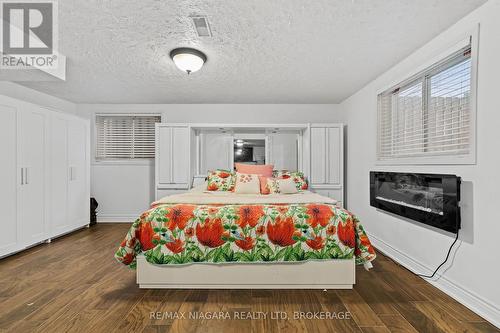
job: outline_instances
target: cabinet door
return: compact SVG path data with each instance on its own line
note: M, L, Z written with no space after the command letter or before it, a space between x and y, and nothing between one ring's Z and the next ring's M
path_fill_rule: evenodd
M20 188L19 231L21 240L29 244L43 240L45 233L45 226L46 174L45 166L47 153L46 152L46 135L47 111L34 106L31 106L19 112L18 120L20 164L24 171L23 179L24 183Z
M172 173L171 175L172 167L171 163L172 155L172 128L168 127L158 127L157 132L156 144L158 145L155 158L157 159L157 169L156 169L158 181L161 184L168 184L172 183Z
M68 217L72 226L81 226L89 223L89 203L90 199L87 189L88 185L87 172L88 165L87 156L87 134L88 136L87 124L85 121L77 119L71 119L68 124L68 171L69 175L68 194Z
M326 155L327 151L326 140L326 128L311 128L311 184L321 184L326 183L327 179L326 174Z
M340 176L342 159L341 156L342 147L341 146L342 142L341 137L341 130L337 126L332 128L327 128L327 137L328 153L327 160L328 164L327 173L328 171L327 183L332 184L340 184Z
M217 132L215 133L203 133L200 135L201 143L201 170L199 170L201 175L206 175L209 170L224 169L231 169L233 163L232 158L232 151L234 148L232 135L230 135Z
M2 154L2 163L0 163L0 211L2 215L1 221L0 244L0 256L7 254L18 243L17 222L17 189L20 183L20 168L17 167L17 139L16 126L17 110L14 108L0 105L0 150Z
M278 133L269 135L268 139L270 156L270 161L265 163L274 165L274 169L279 170L298 170L298 138L297 134L293 133Z
M172 149L171 147L173 153L171 158L172 162L172 183L177 184L188 184L189 174L189 159L190 155L189 134L189 127L173 127L172 130Z
M55 235L66 230L70 225L70 220L68 217L68 186L69 176L68 153L68 121L66 116L54 113L52 117L51 128L51 153L50 157L51 173L51 217L50 221L51 229L51 234Z

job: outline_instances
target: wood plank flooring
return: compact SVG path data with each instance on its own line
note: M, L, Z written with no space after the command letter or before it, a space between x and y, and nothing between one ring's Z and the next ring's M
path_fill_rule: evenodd
M0 332L218 332L427 332L500 332L493 326L442 292L380 254L371 271L367 272L360 266L357 270L357 283L354 290L313 290L140 290L135 283L135 272L117 263L112 256L130 224L100 224L89 229L85 229L55 240L50 244L43 244L0 261ZM322 313L341 315L350 312L348 319L294 319L295 314ZM179 315L214 313L229 313L232 319L181 319ZM255 320L235 319L235 314L245 314L253 312ZM162 318L151 318L151 312L161 312Z

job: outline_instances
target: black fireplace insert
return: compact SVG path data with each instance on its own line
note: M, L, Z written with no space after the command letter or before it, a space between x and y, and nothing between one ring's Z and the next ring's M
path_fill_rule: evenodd
M402 173L388 172L378 172L372 171L370 174L370 205L377 208L444 230L455 233L460 229L460 188L461 178L455 175L439 174Z

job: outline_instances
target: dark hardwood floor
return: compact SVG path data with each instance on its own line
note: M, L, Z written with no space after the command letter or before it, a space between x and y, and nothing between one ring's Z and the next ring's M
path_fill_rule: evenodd
M112 255L128 229L129 224L98 225L55 240L50 244L43 244L13 256L0 260L0 332L241 332L459 332L500 332L495 327L429 284L380 254L370 273L358 266L356 284L354 290L233 290L140 290L135 283L135 272L117 263ZM351 314L350 319L293 319L294 314L301 313ZM194 314L217 312L229 313L232 319L191 319L175 318L175 314L188 316L190 312ZM235 314L246 314L253 311L255 320L234 319ZM280 320L269 317L276 311L285 312L289 318ZM151 318L151 312L161 312L164 318ZM259 312L266 314L265 320Z

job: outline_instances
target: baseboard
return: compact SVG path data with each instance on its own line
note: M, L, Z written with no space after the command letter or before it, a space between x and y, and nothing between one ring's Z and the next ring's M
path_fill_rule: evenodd
M430 280L426 279L429 283L447 294L497 327L500 328L500 309L493 304L483 299L476 294L467 290L457 283L444 276L440 276L435 280ZM432 269L410 257L401 251L393 247L384 241L370 233L369 238L374 246L389 257L403 266L413 272L432 273Z
M132 223L140 216L140 212L139 214L98 214L97 217L97 222L100 223L119 223L128 222Z

